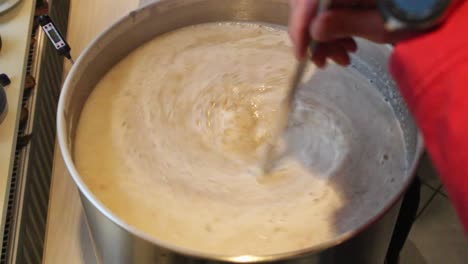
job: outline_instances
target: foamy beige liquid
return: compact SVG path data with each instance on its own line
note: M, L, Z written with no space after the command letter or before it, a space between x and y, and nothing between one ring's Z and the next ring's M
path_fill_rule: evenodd
M288 134L277 143L281 158L270 175L257 175L266 142L278 115L280 101L284 98L296 64L287 35L283 30L251 24L205 24L175 31L154 39L134 51L108 72L98 84L86 103L80 120L76 139L75 160L77 169L90 189L105 206L127 223L164 242L207 253L235 255L279 253L313 246L333 238L353 225L338 228L335 213L347 203L329 179L340 167L349 151L350 145L348 137L350 125L338 110L314 107L314 102L300 100ZM309 69L309 77L315 69Z

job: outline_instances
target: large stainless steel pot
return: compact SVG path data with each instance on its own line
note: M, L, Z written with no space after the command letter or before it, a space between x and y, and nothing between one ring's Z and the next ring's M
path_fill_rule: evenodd
M97 249L99 259L104 263L203 263L238 262L307 263L382 263L387 249L399 207L402 194L410 182L422 149L417 130L388 75L386 65L390 48L359 40L360 51L353 58L353 67L372 82L391 104L404 132L407 149L406 156L410 165L405 183L401 190L383 210L360 228L336 237L334 241L304 250L277 255L261 256L233 256L205 255L179 248L175 245L169 245L150 237L121 221L101 204L89 190L81 179L74 165L72 156L75 131L83 105L96 84L109 69L130 52L147 41L163 33L182 27L205 22L222 21L258 21L281 25L287 25L289 9L287 0L161 0L132 12L104 32L88 47L72 69L65 83L58 108L58 135L60 147L67 167L79 189L87 218Z

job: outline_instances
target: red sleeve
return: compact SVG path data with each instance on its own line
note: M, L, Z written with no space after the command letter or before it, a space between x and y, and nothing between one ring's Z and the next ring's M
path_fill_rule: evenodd
M440 175L449 197L455 208L468 236L468 1L464 1L441 27L435 31L414 39L403 42L397 45L391 58L390 67L393 75L423 135L426 147Z

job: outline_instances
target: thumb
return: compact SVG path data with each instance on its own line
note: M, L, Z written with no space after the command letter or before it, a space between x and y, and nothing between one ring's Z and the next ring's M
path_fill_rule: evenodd
M364 38L379 43L393 43L405 37L409 33L395 32L389 32L385 29L383 19L376 9L364 9L360 10L352 9L336 9L326 11L318 17L316 19L310 28L310 34L316 40L325 42L354 36Z

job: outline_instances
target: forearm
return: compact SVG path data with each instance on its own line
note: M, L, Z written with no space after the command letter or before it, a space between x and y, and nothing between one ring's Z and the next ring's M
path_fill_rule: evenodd
M426 147L434 162L441 176L442 181L459 215L468 236L468 35L465 31L468 27L468 3L463 3L443 26L437 30L421 37L398 44L392 57L391 64L391 70L410 109L413 114L425 140Z

